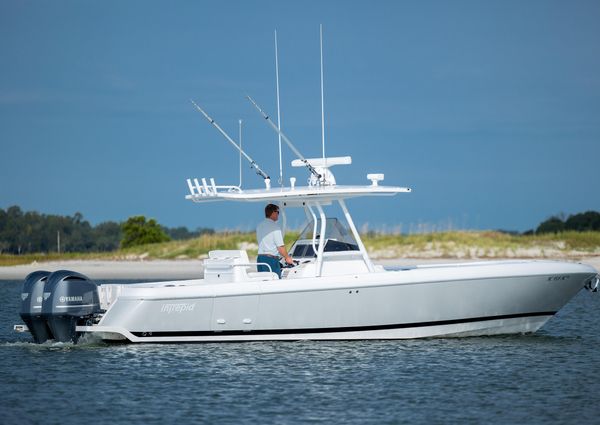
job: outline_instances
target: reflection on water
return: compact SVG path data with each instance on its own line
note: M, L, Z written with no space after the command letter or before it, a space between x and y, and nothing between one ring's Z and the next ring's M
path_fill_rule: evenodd
M68 343L32 344L28 334L13 334L12 325L18 322L18 282L0 282L0 347L2 359L0 373L3 390L0 397L7 422L13 418L32 423L79 423L87 418L122 423L206 422L211 423L423 423L440 422L531 423L596 422L598 410L594 398L600 391L599 328L593 324L599 319L599 297L582 292L538 333L531 335L386 341L209 343L205 344L108 344L92 340L76 345Z

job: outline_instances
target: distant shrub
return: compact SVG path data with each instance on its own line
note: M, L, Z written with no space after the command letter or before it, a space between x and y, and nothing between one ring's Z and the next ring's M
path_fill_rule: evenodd
M571 215L565 220L557 216L551 217L540 224L536 230L535 234L552 233L556 233L566 231L575 231L579 232L596 231L600 231L600 213L595 211L587 211L587 212Z
M573 215L568 218L565 222L565 230L584 231L589 231L600 230L600 213L593 211L588 211L583 213Z
M565 230L565 224L563 220L558 217L553 216L540 224L536 230L536 234L549 233L556 233L561 232Z
M196 238L202 235L209 234L214 234L215 230L211 228L199 228L194 231L190 231L187 227L182 226L174 228L170 228L162 226L163 231L173 240L186 240Z
M127 248L133 246L170 241L170 239L159 224L154 219L146 220L145 216L134 216L129 218L126 222L121 225L122 233L121 248Z

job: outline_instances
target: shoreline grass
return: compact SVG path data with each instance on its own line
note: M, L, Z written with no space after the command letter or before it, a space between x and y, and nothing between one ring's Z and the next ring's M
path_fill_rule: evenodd
M577 232L571 231L554 234L530 235L516 235L493 231L456 231L447 232L398 236L394 235L384 235L366 236L363 240L367 249L374 258L462 258L471 259L480 258L484 259L503 258L573 258L600 255L600 232Z
M373 259L400 258L457 258L474 259L513 258L577 258L600 255L600 232L578 232L570 231L554 234L528 235L515 235L493 231L455 231L447 232L405 235L379 234L370 233L362 236L363 242ZM257 255L257 246L254 232L224 232L202 235L197 238L186 240L143 245L110 252L92 253L41 253L17 255L0 254L0 266L9 266L39 262L70 260L150 260L154 259L169 260L198 259L206 257L209 251L219 249L245 249L250 257ZM285 240L288 249L298 236L298 232L287 232Z

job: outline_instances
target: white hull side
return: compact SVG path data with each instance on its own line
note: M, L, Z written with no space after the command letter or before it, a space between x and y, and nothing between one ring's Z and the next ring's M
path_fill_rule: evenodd
M207 285L197 282L175 286L137 285L126 288L98 325L77 328L83 332L99 332L107 339L125 338L133 342L200 342L223 341L392 339L450 336L471 336L535 332L582 288L585 281L597 273L593 268L579 264L546 262L515 262L511 263L482 263L474 265L427 267L403 271L329 277L325 283L323 278Z
M377 340L412 339L434 337L459 337L533 333L546 323L552 316L543 316L488 320L448 325L426 326L403 328L354 331L321 332L315 333L306 332L300 333L231 334L220 334L188 336L154 336L150 333L146 335L137 336L122 328L112 327L78 327L82 331L97 333L103 339L109 341L127 340L137 343L173 343L214 342L274 341L329 340Z

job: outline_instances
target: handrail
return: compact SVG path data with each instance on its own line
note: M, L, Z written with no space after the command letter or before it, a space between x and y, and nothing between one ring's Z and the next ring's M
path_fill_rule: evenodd
M263 265L267 266L270 272L270 273L274 273L271 267L268 263L261 262L258 262L254 263L237 263L230 265L233 267L245 266L244 267L250 266L254 266Z
M308 202L305 206L308 210L312 216L313 220L313 234L312 243L313 251L316 256L317 252L317 249L315 240L317 233L317 219L312 207Z
M320 237L317 256L317 261L316 266L317 276L321 276L322 270L323 260L323 256L325 244L326 234L326 216L322 207L320 203L317 202L315 203L319 213L321 222Z

